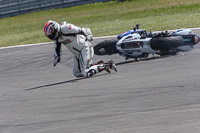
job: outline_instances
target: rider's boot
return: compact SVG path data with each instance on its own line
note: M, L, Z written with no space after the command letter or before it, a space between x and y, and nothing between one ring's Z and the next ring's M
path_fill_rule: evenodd
M109 73L111 73L111 69L115 71L116 72L117 72L117 68L113 60L111 58L108 62L104 63L105 70Z
M96 71L93 69L91 69L91 70L87 72L87 77L89 78L96 74Z
M98 64L96 65L101 64L105 62L102 60L98 60L96 64Z
M97 65L93 65L89 68L91 69L87 72L87 76L85 77L89 77L87 78L91 77L97 73L98 73L104 70L108 72L109 73L111 73L111 70L117 71L117 68L113 60L112 59L110 60L109 61L104 63L102 60L100 60L95 64Z

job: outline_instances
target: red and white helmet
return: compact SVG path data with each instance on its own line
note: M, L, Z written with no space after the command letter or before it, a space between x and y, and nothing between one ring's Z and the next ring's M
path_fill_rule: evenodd
M45 25L44 28L44 32L47 37L52 40L56 40L58 38L58 34L60 30L60 26L57 22L49 20Z

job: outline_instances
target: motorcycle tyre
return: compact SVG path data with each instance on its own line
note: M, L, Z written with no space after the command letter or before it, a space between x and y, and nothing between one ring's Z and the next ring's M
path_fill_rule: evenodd
M179 46L180 46L184 45L184 41L182 37L180 36L166 36L162 37L156 37L151 39L150 44L151 48L155 50L169 50L169 49L174 47L175 48Z
M116 49L116 45L118 41L117 39L113 39L111 40L106 40L102 42L101 42L94 46L94 54L97 55L110 55L115 54L120 52ZM104 52L99 51L102 49L104 49Z

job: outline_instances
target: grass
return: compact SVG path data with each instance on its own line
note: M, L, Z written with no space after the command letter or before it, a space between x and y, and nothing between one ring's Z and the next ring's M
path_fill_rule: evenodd
M89 27L95 37L99 36L114 35L119 34L132 28L135 24L140 23L142 29L143 28L148 29L152 28L153 31L160 30L164 30L195 27L200 27L200 1L198 0L158 0L130 0L125 2L121 2L113 1L97 3L60 9L55 9L27 14L14 17L0 19L0 47L5 46L17 45L44 42L50 41L44 36L43 29L44 24L49 20L54 20L60 23L63 21L66 21L74 24L80 27Z

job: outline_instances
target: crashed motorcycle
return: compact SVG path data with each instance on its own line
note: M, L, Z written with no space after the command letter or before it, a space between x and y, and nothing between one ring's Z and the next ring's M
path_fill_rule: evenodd
M164 31L157 33L150 32L146 32L145 28L144 30L139 28L139 24L137 24L133 29L123 33L117 36L117 39L103 41L94 46L94 53L97 55L110 55L118 53L120 56L124 56L126 58L124 59L135 58L135 59L142 58L148 58L149 54L155 55L156 54L161 56L168 55L174 55L180 52L186 52L192 50L197 43L199 43L200 39L198 35L194 34L192 30L188 29L183 29L177 30L171 33L167 31L163 32Z

